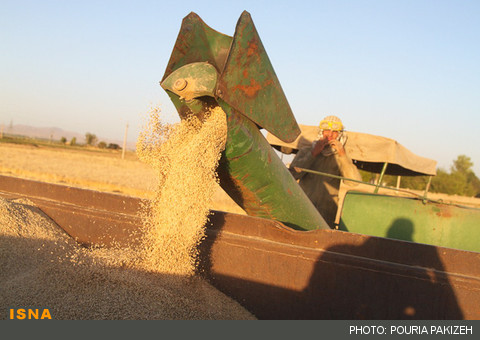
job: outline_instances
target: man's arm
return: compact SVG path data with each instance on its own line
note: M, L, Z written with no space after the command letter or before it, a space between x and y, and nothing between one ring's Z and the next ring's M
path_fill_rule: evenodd
M298 152L290 165L289 170L293 177L297 180L301 179L306 173L302 171L303 172L295 172L294 167L306 168L310 168L314 161L314 157L312 155L312 149L311 147L307 147L298 151Z
M361 181L362 179L357 167L353 163L352 159L348 156L342 144L339 141L333 140L330 143L331 147L336 150L335 156L340 172L343 177L349 178ZM359 183L348 181L344 181L345 184L351 186L355 186Z

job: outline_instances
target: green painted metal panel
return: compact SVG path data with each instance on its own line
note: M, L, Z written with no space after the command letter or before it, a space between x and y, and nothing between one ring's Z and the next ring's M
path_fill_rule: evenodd
M302 230L325 229L329 228L327 224L292 176L258 128L255 123L236 111L221 99L217 102L213 97L213 85L216 81L211 78L217 73L206 63L193 63L177 69L162 82L162 86L168 93L179 113L180 117L184 117L189 114L194 114L201 117L208 111L219 104L226 114L228 131L226 145L217 171L220 179L220 184L229 196L251 216L255 216L277 220L293 228ZM180 90L175 89L175 83L187 79L189 84Z
M329 229L328 225L290 173L254 123L244 116L238 113L226 103L219 100L220 105L227 115L228 133L225 151L220 161L218 171L222 188L250 215L272 219L280 221L293 228L302 230L323 229Z
M285 142L293 142L300 133L300 129L295 119L289 104L278 79L249 13L244 11L238 21L231 48L223 71L219 80L217 96L261 127L265 129Z
M186 101L203 96L213 96L217 84L218 74L214 66L208 63L202 62L197 62L195 63L188 64L174 71L161 82L161 86L166 90L173 92L181 98L186 100Z
M187 64L198 62L207 62L212 65L220 72L223 70L227 56L229 52L232 40L232 37L218 32L206 25L198 15L192 12L183 19L181 27L169 61L164 74L162 81L175 70Z
M447 204L441 204L417 199L356 192L348 192L343 203L339 228L340 230L375 236L427 244L457 249L480 252L480 209L463 207Z
M260 126L286 142L291 142L300 134L300 130L285 95L254 25L249 13L244 11L238 21L233 38L218 32L206 25L197 14L191 13L184 19L162 81L162 84L170 74L185 65L200 62L208 63L214 67L220 75L214 96L221 98L240 113L246 116Z

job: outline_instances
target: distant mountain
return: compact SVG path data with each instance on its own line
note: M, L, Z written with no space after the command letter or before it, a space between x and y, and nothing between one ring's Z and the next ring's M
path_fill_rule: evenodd
M25 125L18 124L7 127L4 127L3 132L6 134L10 134L45 139L49 140L50 139L57 141L64 137L69 141L75 137L78 143L85 143L85 134L81 134L76 132L68 131L62 129L57 127L36 127ZM112 140L107 138L102 138L101 136L97 136L97 141L103 141L107 143L111 143L118 144L121 148L123 145L123 141L116 140ZM127 143L127 149L135 149L135 143L129 142L131 143Z
M75 137L79 143L85 142L85 135L83 134L73 132L64 130L60 128L54 127L36 127L25 125L21 125L17 124L7 128L8 127L4 128L4 133L19 135L38 138L46 139L59 140L64 136L68 141Z

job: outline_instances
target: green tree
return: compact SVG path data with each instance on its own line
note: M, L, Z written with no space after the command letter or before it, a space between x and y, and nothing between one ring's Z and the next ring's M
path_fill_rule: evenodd
M443 193L451 195L456 195L454 194L460 195L463 190L465 183L463 178L457 174L448 173L446 170L439 168L437 171L437 175L432 179L431 188L431 192Z
M404 188L416 190L424 190L428 181L428 176L401 176L400 185L401 188ZM377 174L361 170L360 169L360 173L364 182L376 183L377 178L380 174ZM396 187L397 185L398 176L392 175L385 175L382 182L387 186L392 187Z
M88 132L85 135L86 143L87 145L91 145L92 146L96 145L97 139L96 135Z
M416 190L425 190L427 185L429 176L402 176L401 179L401 187Z
M474 196L480 192L480 181L472 170L473 163L470 157L463 155L459 155L456 160L455 159L450 169L450 173L442 169L437 169L437 175L432 180L432 186L431 188L432 192L437 192L446 193L451 195Z
M71 141L70 142L71 147L72 146L76 145L76 137L72 137Z
M62 144L66 144L67 140L66 137L62 137L61 136L60 141Z
M97 148L104 149L108 146L107 145L106 142L102 141L100 141L97 146L99 147Z
M454 160L449 172L441 168L437 168L437 175L432 178L430 192L443 193L451 195L472 196L480 195L480 180L472 170L473 164L470 157L464 155L460 155ZM402 176L401 181L401 188L417 190L424 190L428 182L429 176ZM384 175L383 184L392 187L396 187L397 183L397 176ZM363 181L368 182L375 181L376 174L360 170Z

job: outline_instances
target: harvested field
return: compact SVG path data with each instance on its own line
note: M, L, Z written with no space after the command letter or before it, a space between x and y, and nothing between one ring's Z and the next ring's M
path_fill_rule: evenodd
M51 148L42 146L20 145L0 143L0 174L54 183L58 183L107 192L117 193L135 197L150 198L154 196L157 182L157 176L155 170L151 166L140 161L134 153L127 151L125 159L121 160L121 152L115 151L106 152L76 148ZM246 213L217 185L211 204L211 209L244 214Z
M28 145L18 145L1 143L0 148L0 173L8 175L54 183L60 183L97 190L115 192L135 196L146 197L152 189L155 182L153 171L146 165L135 159L121 159L121 153L98 152L78 149L63 149L43 147L36 147Z

